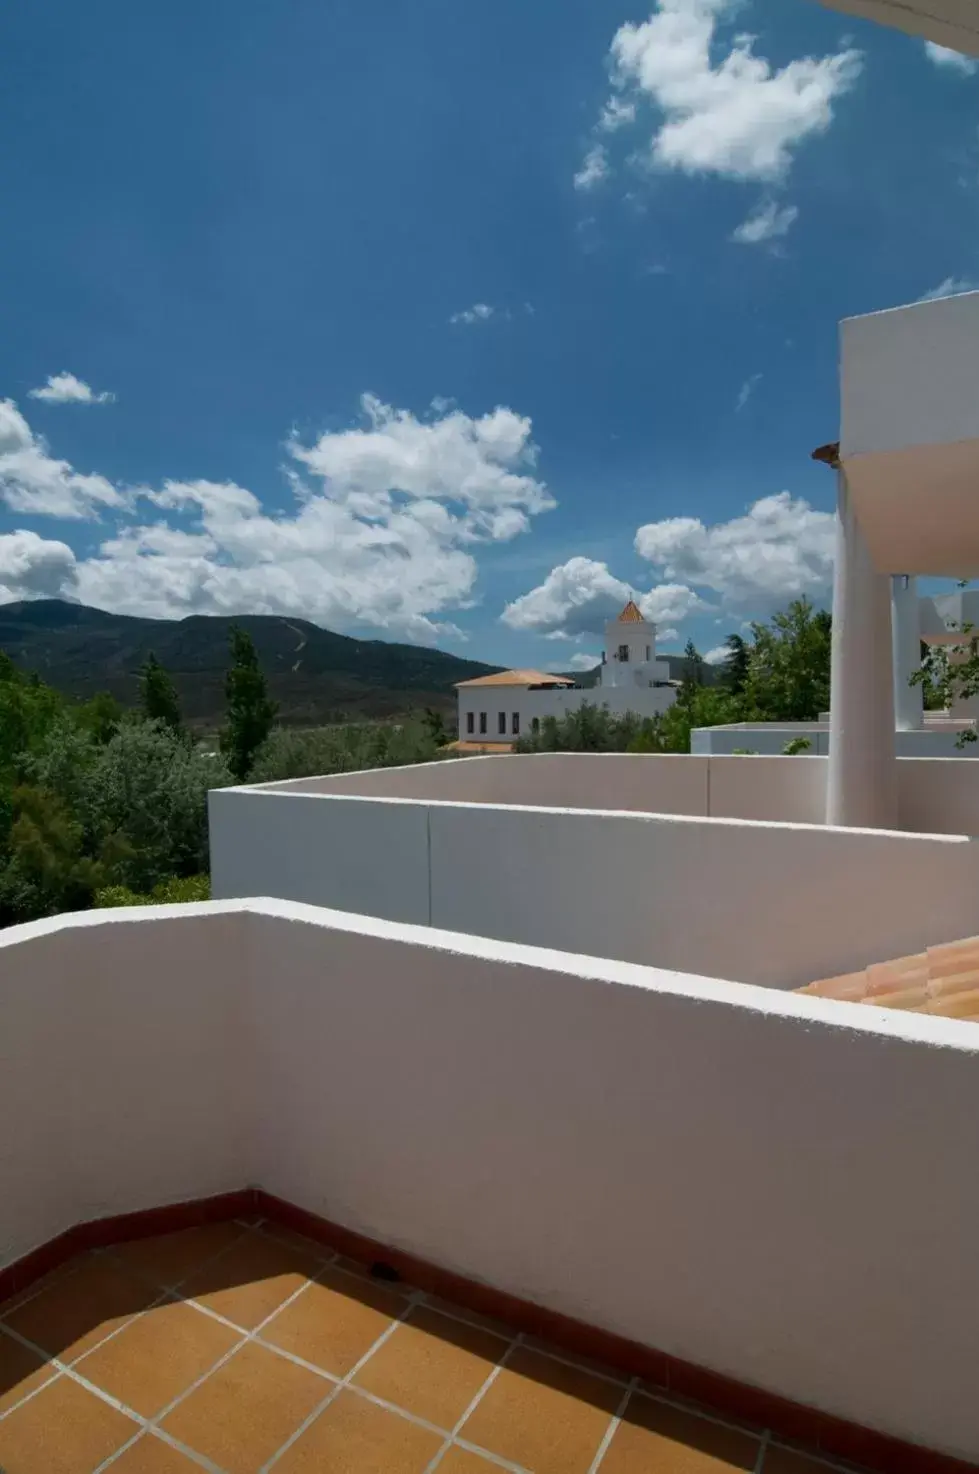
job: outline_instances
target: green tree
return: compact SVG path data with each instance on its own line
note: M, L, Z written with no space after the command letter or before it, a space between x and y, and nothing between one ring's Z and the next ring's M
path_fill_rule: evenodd
M220 745L230 771L237 782L244 782L251 770L257 753L271 732L278 707L268 696L267 685L251 635L238 626L232 626L230 641L232 662L227 674L225 686L227 705L226 724L220 736Z
M724 641L728 651L722 667L722 678L725 688L733 695L740 696L744 691L748 678L750 659L749 647L741 635L733 633Z
M183 725L178 696L171 676L158 660L154 653L150 652L140 672L140 704L143 715L148 719L164 722L173 732L182 732Z
M97 743L102 744L110 740L124 719L123 709L118 701L108 693L103 692L97 694L74 709L72 713L72 719L81 730L90 734Z
M207 791L231 783L231 775L223 762L190 747L181 736L160 721L148 721L123 725L107 745L97 750L76 805L89 852L101 858L104 872L111 872L111 881L144 893L171 877L194 876L206 871L208 863Z
M82 826L58 796L45 789L20 784L11 794L12 822L7 837L5 862L0 870L0 924L11 924L43 916L87 907L102 876L97 864L84 853Z
M747 680L743 692L745 706L752 719L768 721L814 721L829 707L831 640L831 618L827 611L815 609L808 599L800 598L765 624L753 623Z

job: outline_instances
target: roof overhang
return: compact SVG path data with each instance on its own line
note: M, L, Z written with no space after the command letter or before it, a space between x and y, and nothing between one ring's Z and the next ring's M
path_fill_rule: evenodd
M847 14L896 28L960 52L979 55L979 11L974 0L821 0L824 5Z

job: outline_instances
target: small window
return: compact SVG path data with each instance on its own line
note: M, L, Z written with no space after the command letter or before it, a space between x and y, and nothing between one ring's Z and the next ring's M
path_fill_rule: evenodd
M647 645L646 649L645 659L648 663L651 659L651 646Z
M540 722L538 717L533 717L531 725L531 730L534 735L538 734L540 730Z
M511 727L512 735L519 736L520 732L520 716L519 712L513 712L512 717L512 725Z
M506 712L498 712L498 731L499 735L506 736L507 726Z
M487 732L487 715L484 711L479 714L479 731L481 735L485 735Z
M475 729L475 713L471 711L467 713L466 720L466 724L467 734L472 735Z
M618 647L617 659L621 662L629 662L629 647L626 643Z

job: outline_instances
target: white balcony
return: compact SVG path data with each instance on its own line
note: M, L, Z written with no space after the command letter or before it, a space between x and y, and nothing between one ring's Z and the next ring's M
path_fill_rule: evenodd
M270 901L63 917L0 936L0 1269L87 1220L91 1241L106 1242L99 1221L251 1187L404 1258L461 1276L473 1295L505 1294L524 1320L538 1312L591 1326L629 1357L665 1354L675 1397L695 1385L726 1397L733 1378L778 1441L812 1409L947 1455L979 1459L974 1387L978 1351L979 1035L976 1025L570 956ZM209 1275L193 1274L186 1242L151 1245L42 1288L45 1301L0 1310L0 1352L62 1349L55 1382L18 1391L0 1407L0 1457L10 1470L54 1467L19 1457L23 1428L52 1437L54 1406L97 1403L113 1430L105 1455L131 1434L136 1452L170 1436L209 1468L258 1467L269 1409L287 1403L286 1432L339 1395L347 1411L373 1387L320 1362L329 1324L309 1322L315 1345L283 1365L266 1343L289 1346L274 1321L279 1306L333 1275L260 1245L229 1252ZM223 1345L214 1373L224 1390L224 1421L155 1410L178 1352L147 1363L145 1342L169 1305ZM164 1282L148 1327L129 1295L100 1326L107 1286L135 1268ZM224 1368L236 1356L279 1379L236 1419ZM412 1414L404 1381L393 1414L428 1429L424 1467L456 1438L453 1410ZM586 1474L613 1413L633 1395L622 1378L587 1448L559 1466ZM514 1420L469 1422L472 1443L520 1467L539 1467L494 1443ZM928 1456L866 1439L878 1469L925 1469ZM217 1426L256 1440L237 1463L220 1453ZM854 1448L843 1425L828 1423L822 1457ZM90 1432L70 1415L57 1426L61 1449ZM119 1339L119 1355L93 1349L95 1332ZM315 1373L321 1391L282 1391ZM204 1372L185 1407L207 1402ZM760 1401L751 1388L791 1402Z

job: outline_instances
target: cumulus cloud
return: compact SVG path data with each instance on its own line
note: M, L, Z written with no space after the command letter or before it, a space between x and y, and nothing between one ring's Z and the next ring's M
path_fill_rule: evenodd
M488 320L495 315L495 309L492 305L481 302L476 302L470 307L453 313L448 321L454 325L471 325Z
M68 372L48 376L45 385L29 390L29 397L41 401L53 404L73 403L90 405L112 403L116 397L111 391L96 392L85 382Z
M736 243L749 245L760 244L786 236L800 214L797 206L779 206L775 200L762 200L732 234L731 239Z
M979 289L979 284L968 278L960 278L949 276L921 296L918 300L923 302L938 300L963 293L971 292Z
M608 154L603 145L596 144L587 151L580 169L574 176L573 182L576 189L584 191L591 189L600 183L607 177L609 170Z
M861 55L852 49L821 57L804 57L777 68L755 52L755 38L739 34L722 48L717 33L719 24L737 14L740 0L659 0L647 21L623 24L614 35L610 50L610 65L615 93L600 120L621 118L638 103L652 104L657 120L648 146L650 161L658 167L741 180L776 181L786 176L796 149L808 138L825 132L832 123L834 104L853 86L861 68Z
M979 68L979 61L975 58L930 41L924 41L925 52L929 60L938 67L956 73L961 76L974 76Z
M729 649L726 645L720 645L707 651L703 658L706 663L713 666L720 665L726 662L729 658L731 653Z
M32 531L21 530L0 536L0 602L26 599L63 596L74 588L76 560L72 549L62 542L43 538Z
M15 512L72 519L95 517L107 509L123 507L126 500L122 492L103 476L77 473L67 462L51 456L44 440L33 432L13 401L0 399L0 500Z
M636 533L635 550L665 576L718 594L726 609L763 615L804 594L821 598L827 595L831 585L835 538L835 516L815 510L803 499L784 492L756 501L743 516L711 525L689 517L670 518L642 526Z
M600 656L585 652L573 653L567 663L568 669L575 671L589 671L595 669L600 663Z
M689 588L674 584L660 585L638 596L632 587L612 574L606 563L583 557L575 557L551 570L544 582L507 605L500 618L512 629L558 639L574 639L589 635L603 635L606 623L617 616L628 599L636 596L643 616L654 624L678 622L704 607L702 599Z
M554 500L536 473L537 453L529 420L502 406L477 418L449 406L424 419L368 396L362 400L363 425L288 444L295 505L282 513L270 514L251 490L231 482L172 481L125 496L106 481L103 486L142 521L120 525L93 555L65 566L63 582L55 588L54 569L65 545L39 539L25 549L36 564L48 557L52 586L46 590L119 612L168 618L194 613L263 613L299 616L338 628L364 623L425 641L455 631L440 615L471 602L480 545L509 539L528 529L531 518L554 507ZM68 515L57 496L27 498L48 483L36 472L37 442L14 406L5 404L0 415L0 491L14 508ZM65 486L77 494L76 475L67 463L48 460Z

